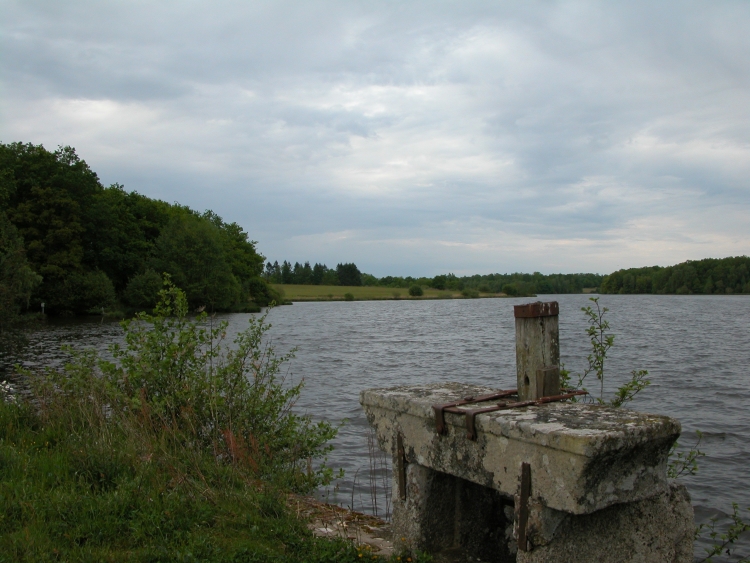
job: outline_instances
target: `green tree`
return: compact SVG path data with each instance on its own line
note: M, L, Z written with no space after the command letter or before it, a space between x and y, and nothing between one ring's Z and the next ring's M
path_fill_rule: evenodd
M362 284L361 273L354 263L347 263L343 264L338 264L336 268L336 272L340 285L345 286L361 286Z
M14 188L9 197L7 211L8 217L18 230L24 241L28 261L36 273L44 278L33 297L37 303L44 297L50 312L68 310L70 306L70 284L65 282L70 274L84 270L84 210L90 203L95 195L103 190L96 174L76 154L71 147L63 147L52 153L43 147L30 144L14 143L0 146L0 170L11 178Z
M112 307L116 301L116 296L114 286L106 274L98 269L94 271L80 271L74 272L67 277L64 284L65 306L67 310L75 312L99 313Z
M191 308L207 307L211 310L226 310L240 300L241 286L233 274L225 253L224 242L220 229L207 220L189 213L179 213L174 216L163 230L156 242L152 267L155 271L169 273L174 283L184 290Z
M118 183L95 194L84 213L84 224L85 230L83 235L84 251L83 263L88 268L105 272L112 282L117 292L121 293L134 275L144 273L144 265L153 251L156 239L171 217L171 206L164 202L148 198L135 192L129 193Z
M265 258L257 252L256 241L252 241L242 227L235 222L226 224L215 212L208 210L201 216L217 227L222 237L226 259L232 270L233 275L242 283L248 280L259 277L263 272L263 263Z
M515 284L505 284L502 288L502 292L509 296L517 296L519 293L518 289Z
M128 283L123 294L123 300L129 306L140 311L149 311L153 309L157 302L162 285L162 279L160 275L152 269L147 269L144 273L135 275Z
M285 260L281 266L281 284L290 284L294 283L294 281L291 264Z
M341 283L337 273L337 270L333 269L325 269L320 285L345 285Z
M281 294L259 277L248 279L247 286L249 293L249 299L261 307L269 306L273 303L278 304L282 304L284 300Z
M14 351L25 342L22 331L26 324L20 313L27 305L33 290L41 283L41 277L34 272L27 262L23 245L23 240L0 206L0 356ZM2 185L0 185L0 204L7 200Z
M447 280L447 276L443 275L438 275L433 278L431 283L431 287L435 289L442 290L446 289Z
M327 265L317 263L313 266L311 280L313 285L321 285L328 269Z

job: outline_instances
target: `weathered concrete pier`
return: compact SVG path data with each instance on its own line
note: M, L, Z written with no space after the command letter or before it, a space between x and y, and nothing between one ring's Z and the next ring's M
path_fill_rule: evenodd
M557 302L516 307L516 337L518 390L503 391L462 383L439 383L362 391L361 402L383 448L393 454L394 495L393 526L395 543L411 550L423 550L434 554L437 561L477 561L545 563L607 562L690 563L693 557L693 510L685 487L667 482L666 467L669 449L680 433L680 423L668 417L568 400L575 395L560 389Z

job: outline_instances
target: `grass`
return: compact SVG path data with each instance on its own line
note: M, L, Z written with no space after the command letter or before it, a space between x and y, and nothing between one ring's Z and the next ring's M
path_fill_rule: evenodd
M276 561L287 562L360 561L359 550L350 542L313 537L303 522L287 508L284 493L258 482L249 483L229 466L221 466L208 456L194 462L204 479L200 483L188 478L164 458L140 456L125 443L122 448L103 448L64 431L62 427L44 424L29 406L8 404L0 400L0 562L105 561L159 562L177 561L256 562Z
M376 286L337 286L282 284L271 284L278 291L283 292L285 299L292 301L328 301L345 300L345 293L353 294L355 300L431 299L452 298L463 298L460 291L440 290L429 288L424 288L424 295L419 297L410 297L408 288L392 288ZM482 293L479 297L495 297L501 295L489 293Z

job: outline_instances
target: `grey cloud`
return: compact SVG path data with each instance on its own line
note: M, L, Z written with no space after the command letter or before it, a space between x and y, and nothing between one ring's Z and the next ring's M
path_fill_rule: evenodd
M3 13L0 71L3 89L2 139L73 145L104 179L157 197L215 211L244 225L270 257L291 258L319 245L332 255L362 256L374 273L427 273L451 269L545 269L544 263L605 271L614 263L607 253L625 254L631 266L659 257L666 264L707 250L699 240L713 240L716 254L749 252L750 229L735 218L722 222L718 208L749 211L750 135L749 5L738 2L587 2L465 3L243 2L42 2L1 0ZM483 240L511 239L524 253L501 252ZM566 251L547 250L560 241ZM389 264L415 269L397 272Z

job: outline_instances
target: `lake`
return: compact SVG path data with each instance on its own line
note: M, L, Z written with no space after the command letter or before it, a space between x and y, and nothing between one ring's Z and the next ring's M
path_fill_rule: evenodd
M269 320L273 326L268 335L278 354L297 348L296 357L289 365L292 379L305 378L305 388L296 409L336 423L344 420L328 465L345 468L346 477L319 496L353 509L383 514L387 504L380 488L376 508L371 492L368 426L357 397L362 389L440 381L464 381L499 388L515 388L515 335L513 305L536 299L500 299L297 303L270 311ZM633 369L648 369L652 385L628 405L635 410L670 415L681 421L683 427L682 446L695 444L697 429L704 433L700 448L708 455L700 460L697 476L683 478L691 494L699 523L731 510L731 502L738 502L743 509L750 506L750 445L750 374L750 296L704 296L602 295L600 303L610 309L606 316L616 337L608 358L605 375L605 397L626 380ZM51 321L34 335L24 361L28 366L59 363L64 356L59 350L61 343L104 349L123 334L117 323ZM582 307L590 304L586 295L538 296L539 300L559 301L561 359L571 372L583 371L590 348ZM249 314L219 315L235 334L246 326ZM587 384L590 390L599 389L595 379Z

